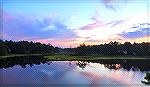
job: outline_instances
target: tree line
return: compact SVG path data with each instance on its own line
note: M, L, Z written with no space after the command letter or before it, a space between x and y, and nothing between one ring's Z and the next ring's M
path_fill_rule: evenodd
M96 55L126 55L141 56L150 56L150 42L135 43L135 41L132 45L130 42L126 42L122 44L118 42L114 41L113 43L111 40L111 42L107 44L105 43L106 44L96 45L87 45L84 43L79 46L75 48L69 48L65 50L72 52L73 52L77 55L85 56Z
M19 42L15 41L9 40L11 41L4 40L6 41L0 40L0 55L15 54L47 54L63 52L70 53L74 53L74 55L84 56L101 55L124 55L141 56L150 56L150 42L135 43L135 41L132 45L130 42L126 42L122 44L118 42L114 41L113 43L111 40L111 42L107 44L95 45L87 45L84 43L79 46L75 48L67 48L63 49L56 47L51 46L53 45L47 44L42 44L39 42L17 41Z
M53 53L58 51L58 48L56 47L51 46L53 45L42 44L38 42L35 42L35 43L31 41L32 42L24 41L20 41L16 42L11 40L10 41L4 40L6 41L0 40L0 55L15 54L44 54L49 53L47 54Z

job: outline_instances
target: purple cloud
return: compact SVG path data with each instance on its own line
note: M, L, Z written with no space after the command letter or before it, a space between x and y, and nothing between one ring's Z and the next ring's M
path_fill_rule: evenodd
M59 21L54 21L53 18L46 18L41 21L40 21L35 18L23 16L17 15L19 16L13 16L5 12L3 12L3 34L4 39L6 39L10 40L10 39L14 40L31 39L29 40L34 39L47 39L45 38L57 39L74 38L78 37L75 32L69 29L67 29L67 26L66 26ZM42 30L42 29L46 28L45 29L47 28L47 30ZM52 25L54 27L49 27ZM54 28L52 29L49 28Z
M133 32L124 32L120 34L119 35L125 38L138 38L148 36L150 36L150 24L148 23L141 23L143 24L139 24L132 27L131 29L135 28L139 28L135 31Z
M122 23L126 21L128 19L124 19L122 20L115 20L105 24L107 25L111 25L111 27L115 26Z

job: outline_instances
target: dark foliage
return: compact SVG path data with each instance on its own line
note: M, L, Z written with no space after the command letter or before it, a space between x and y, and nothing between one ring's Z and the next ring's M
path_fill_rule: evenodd
M143 83L147 85L150 85L150 73L146 73L146 76L143 78L146 80L148 81L140 81Z
M12 67L16 65L20 65L22 68L26 68L27 64L28 65L31 67L35 65L39 65L39 64L43 63L43 64L48 62L46 58L43 58L43 56L23 56L21 57L16 57L4 58L0 59L0 68L7 68Z
M130 42L126 42L123 44L120 43L115 41L116 42L111 42L107 44L97 45L92 45L92 46L83 44L76 48L72 48L72 52L73 50L76 54L77 55L87 56L88 55L113 55L111 56L116 55L125 55L140 56L150 56L150 43L148 42L139 43L135 43L131 44Z
M146 72L150 71L150 66L149 68L150 64L150 60L141 59L137 60L125 59L117 59L113 60L115 59L109 59L105 60L101 59L103 60L89 61L78 61L77 66L78 66L83 69L85 68L88 63L94 63L103 64L105 68L117 70L122 69L129 71L131 70L136 71ZM150 79L148 76L144 79L148 79L146 80Z
M112 56L117 55L123 55L140 56L150 56L150 43L148 42L139 43L135 43L131 44L130 42L126 42L123 44L120 43L115 41L116 42L111 42L107 44L95 45L89 46L91 45L85 45L84 43L79 46L80 47L74 48L69 48L63 49L56 47L54 47L51 45L42 44L38 42L35 43L31 41L32 42L24 41L18 41L20 42L11 41L11 40L9 41L5 40L7 41L0 40L0 55L15 54L35 54L58 53L60 52L65 53L82 56L91 56L95 55L99 56L104 55L108 55Z
M35 43L31 41L32 42L24 41L18 41L20 42L11 41L11 40L9 41L5 40L7 41L0 40L0 55L15 54L46 54L46 53L50 54L56 52L57 52L57 48L56 48L51 45L42 44L38 42Z

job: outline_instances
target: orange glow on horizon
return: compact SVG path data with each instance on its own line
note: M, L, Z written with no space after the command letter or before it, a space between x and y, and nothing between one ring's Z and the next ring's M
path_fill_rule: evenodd
M150 36L148 36L140 38L126 39L122 37L118 36L114 36L114 38L109 38L106 40L98 40L94 42L86 41L88 42L84 41L81 41L77 39L78 40L71 39L73 40L68 39L59 41L58 40L46 39L41 39L33 40L34 42L38 42L48 44L50 44L54 46L66 48L71 48L69 47L73 48L71 47L77 47L84 43L86 44L84 45L98 45L108 43L112 41L116 41L123 44L123 43L128 42L135 43L133 42L139 43L146 42L150 42Z

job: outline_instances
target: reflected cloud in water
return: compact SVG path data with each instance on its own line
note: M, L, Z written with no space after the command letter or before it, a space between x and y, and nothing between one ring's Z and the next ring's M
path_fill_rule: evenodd
M114 87L117 85L126 85L133 84L131 85L138 84L142 85L141 81L144 80L145 73L150 71L150 60L109 60L89 61L49 61L45 59L42 57L38 57L32 56L34 57L21 57L11 58L1 59L0 73L1 72L3 77L2 82L4 84L65 84L69 85L74 84L88 84L88 85L93 87L97 87L97 85L114 84Z

